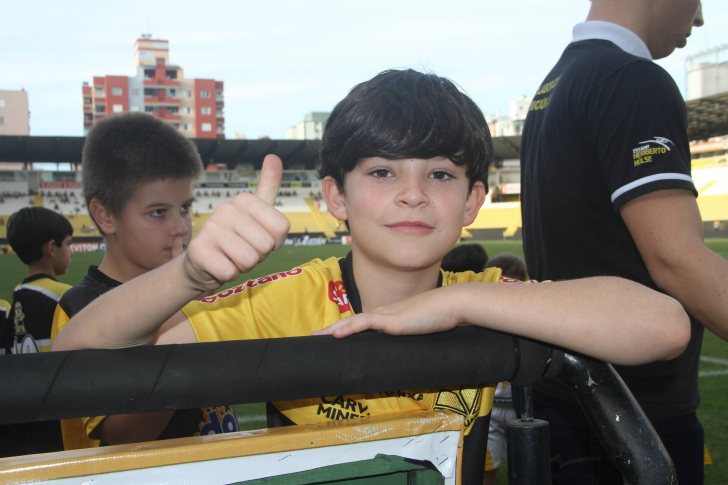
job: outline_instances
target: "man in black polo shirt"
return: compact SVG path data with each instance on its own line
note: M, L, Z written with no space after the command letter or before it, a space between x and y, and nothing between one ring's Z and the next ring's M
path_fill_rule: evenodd
M684 47L692 26L703 25L700 0L594 0L587 21L575 26L573 40L537 91L525 123L521 148L522 200L524 249L529 274L537 280L554 280L606 275L626 277L679 299L691 315L692 337L686 353L674 360L618 370L655 426L675 463L680 483L703 483L703 430L694 413L700 401L697 385L698 362L704 325L724 338L728 338L728 262L704 246L701 220L695 198L697 194L692 181L685 104L673 79L651 59L666 57L677 47ZM535 416L550 422L553 483L623 483L617 470L609 463L597 439L569 391L549 382L537 386Z

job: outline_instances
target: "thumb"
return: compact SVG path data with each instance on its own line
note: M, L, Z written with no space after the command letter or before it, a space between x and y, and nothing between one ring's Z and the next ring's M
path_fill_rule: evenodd
M173 259L183 253L183 236L179 236L174 238L172 249L172 257Z
M282 175L282 161L278 156L270 154L265 157L261 171L258 185L255 192L255 196L263 200L274 207L280 186Z

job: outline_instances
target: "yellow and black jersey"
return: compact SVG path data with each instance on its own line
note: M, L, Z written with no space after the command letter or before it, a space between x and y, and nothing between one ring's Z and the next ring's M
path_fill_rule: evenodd
M38 274L25 279L14 288L13 301L10 318L13 323L15 338L13 353L29 353L46 352L50 350L50 341L55 310L60 299L70 286L59 282L53 277L43 274Z
M167 439L239 431L239 427L234 407L230 405L213 407L176 410L168 424L157 439ZM67 291L61 299L55 313L52 340L72 317L101 295L120 285L120 282L111 278L94 266L90 266L89 271L81 283ZM65 450L79 449L100 446L96 429L106 416L87 417L89 418L61 420Z
M10 353L13 346L14 334L14 327L10 318L11 303L0 299L0 355Z
M352 269L351 253L345 258L317 259L291 270L256 279L186 305L183 311L191 323L198 341L203 342L307 336L345 317L361 312L361 304ZM323 422L416 410L446 409L464 416L466 428L466 438L464 450L463 483L476 483L465 478L480 476L485 467L485 462L489 415L493 400L494 384L483 384L475 387L457 387L408 390L357 395L330 396L268 404L268 423L270 427ZM468 282L501 282L501 269L490 268L481 273L458 273L440 272L437 287Z

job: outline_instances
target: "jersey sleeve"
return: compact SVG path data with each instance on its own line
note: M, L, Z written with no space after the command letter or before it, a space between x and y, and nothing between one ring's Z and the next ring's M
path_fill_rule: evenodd
M691 177L690 154L687 133L687 114L684 102L675 83L667 72L653 62L639 61L628 64L620 69L594 89L588 99L586 122L587 135L593 142L601 169L607 182L614 210L618 211L625 203L653 191L667 189L686 189L697 194Z

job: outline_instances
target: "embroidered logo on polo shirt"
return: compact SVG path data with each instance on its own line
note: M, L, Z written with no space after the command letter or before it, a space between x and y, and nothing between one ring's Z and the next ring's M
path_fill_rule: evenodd
M641 145L633 149L633 159L635 167L647 163L654 162L656 157L671 151L670 145L675 146L673 142L669 139L664 137L655 136L654 139L639 142Z

